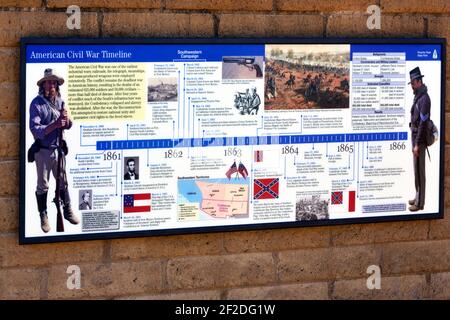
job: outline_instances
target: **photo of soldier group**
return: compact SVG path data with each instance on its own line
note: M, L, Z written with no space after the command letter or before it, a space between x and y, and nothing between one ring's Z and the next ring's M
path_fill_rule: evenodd
M313 195L309 196L305 195L297 197L296 206L296 221L307 221L316 220L329 219L329 200L322 198L320 194L316 194L318 195Z
M350 45L266 45L265 84L265 110L294 109L335 108L349 108L349 91Z
M239 110L239 114L244 115L257 115L260 107L261 101L260 97L257 92L257 88L253 87L250 94L250 88L247 88L245 92L241 92L237 91L234 97L234 107Z

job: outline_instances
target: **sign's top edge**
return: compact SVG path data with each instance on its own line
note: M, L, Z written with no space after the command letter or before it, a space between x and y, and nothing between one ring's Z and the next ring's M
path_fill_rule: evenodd
M388 44L399 43L404 44L421 42L426 43L446 44L447 39L438 37L436 38L411 37L407 38L380 38L358 37L335 37L331 38L309 37L287 37L267 38L263 37L259 38L186 38L149 38L127 37L22 37L19 42L22 44L57 43L77 43L81 44L94 43L110 44L117 43L123 44L124 41L135 44L142 43L142 44L163 43L175 43L173 44L185 43L244 43L248 44L253 43L261 44L266 43L284 43L282 42L311 44L318 43L358 43L362 44L367 43L384 43Z

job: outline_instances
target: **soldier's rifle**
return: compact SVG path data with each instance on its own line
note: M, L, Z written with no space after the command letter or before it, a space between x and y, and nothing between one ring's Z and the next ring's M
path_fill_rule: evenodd
M64 156L62 148L63 134L63 128L61 127L59 131L58 139L57 144L57 157L58 155L57 173L56 186L54 202L56 206L57 212L57 229L56 227L57 232L64 232L64 226L62 210L62 202L60 190L61 186L62 175L65 174L63 166L63 156ZM64 102L62 102L61 109L61 115L64 110Z

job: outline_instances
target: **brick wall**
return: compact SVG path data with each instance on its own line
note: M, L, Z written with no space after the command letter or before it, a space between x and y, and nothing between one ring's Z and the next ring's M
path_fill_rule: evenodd
M313 1L291 0L91 0L0 0L0 166L0 299L17 299L97 298L112 299L146 298L243 299L274 299L403 298L412 299L431 298L450 299L450 192L446 192L450 185L450 124L446 132L445 196L446 212L444 220L387 223L326 227L220 233L18 246L19 69L19 37L24 36L127 36L208 37L347 36L450 37L450 2L446 0L413 1L391 0L344 0L340 1L318 0ZM382 7L382 29L374 32L366 28L366 7L376 3ZM77 3L82 9L82 24L80 32L66 29L66 6ZM382 290L366 290L366 268L372 264L380 265L382 270ZM67 265L78 264L82 272L82 290L67 290ZM447 85L446 120L450 123L450 64L447 58Z

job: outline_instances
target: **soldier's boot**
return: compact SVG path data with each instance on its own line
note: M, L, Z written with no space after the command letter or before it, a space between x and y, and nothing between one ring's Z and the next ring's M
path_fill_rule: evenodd
M48 221L47 210L47 192L43 194L38 195L36 191L36 196L39 214L40 214L41 228L43 232L48 233L51 229Z
M76 214L73 211L71 207L70 198L69 194L67 189L65 190L60 190L60 197L63 203L63 212L64 218L70 222L72 224L79 224L80 221Z
M413 212L421 210L425 209L424 208L423 206L419 206L413 205L409 207L409 211Z
M415 199L411 199L413 200L409 200L408 203L408 204L412 206L413 205L415 205Z

